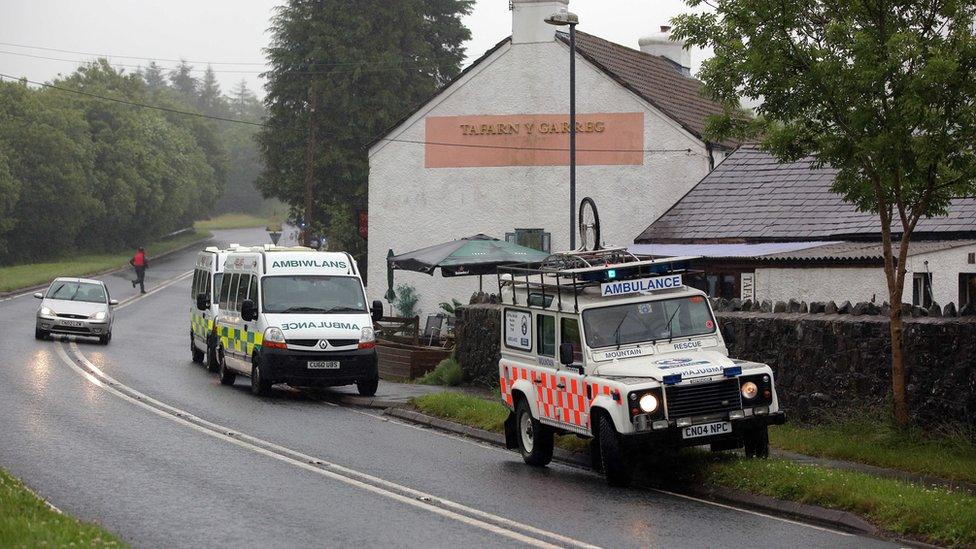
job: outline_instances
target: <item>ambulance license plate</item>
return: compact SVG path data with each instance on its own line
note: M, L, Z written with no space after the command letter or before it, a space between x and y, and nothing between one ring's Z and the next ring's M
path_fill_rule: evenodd
M308 369L340 369L340 361L309 361L307 365Z
M689 426L684 428L682 435L684 439L687 439L715 435L732 434L732 426L730 422L717 422L715 423Z

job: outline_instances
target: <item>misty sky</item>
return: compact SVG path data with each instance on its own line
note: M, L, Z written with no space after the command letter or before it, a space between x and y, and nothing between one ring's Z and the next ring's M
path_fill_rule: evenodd
M260 94L263 48L268 42L267 28L272 10L284 0L0 0L0 73L40 81L71 72L80 62L94 57L73 52L108 54L111 61L132 70L152 59L164 67L172 67L180 57L194 62L201 75L208 61L214 63L223 90L227 92L243 78ZM570 9L580 16L580 30L635 48L640 37L656 31L673 16L686 10L683 0L571 0ZM511 17L507 0L478 0L474 12L464 20L474 36L467 45L469 62L511 33ZM700 65L701 55L693 51L693 66Z

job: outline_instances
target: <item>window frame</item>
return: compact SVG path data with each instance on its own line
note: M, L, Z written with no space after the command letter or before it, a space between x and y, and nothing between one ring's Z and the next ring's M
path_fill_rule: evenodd
M557 316L553 314L543 313L538 313L535 318L536 324L536 338L537 342L536 349L536 354L541 357L556 358L559 344L558 342L557 323ZM545 339L543 335L543 319L551 321L551 335L552 347L551 354L543 353L543 347Z

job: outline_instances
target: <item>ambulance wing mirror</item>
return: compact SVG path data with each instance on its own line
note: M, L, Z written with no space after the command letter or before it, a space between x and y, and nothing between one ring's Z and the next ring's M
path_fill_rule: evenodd
M204 311L209 308L209 303L207 297L205 293L199 293L196 297L196 306L198 310Z
M574 362L574 348L572 343L566 342L561 344L559 350L560 362L565 366L571 366Z
M258 312L256 304L253 300L248 299L244 300L241 306L241 316L242 320L247 321L252 321L258 319Z
M375 323L381 320L384 314L382 301L378 300L373 300L371 307L371 318Z

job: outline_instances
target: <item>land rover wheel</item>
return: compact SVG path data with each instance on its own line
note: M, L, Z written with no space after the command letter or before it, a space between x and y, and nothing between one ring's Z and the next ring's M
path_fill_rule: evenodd
M747 432L744 437L744 450L747 457L764 459L769 457L769 447L768 426L761 426L763 427Z
M516 408L516 415L519 449L525 463L531 466L541 467L546 465L551 461L554 447L554 435L551 429L537 421L532 415L528 403L524 398L519 398Z
M266 374L261 367L259 357L255 356L252 360L251 383L251 393L257 396L266 396L270 394L272 385L271 380L267 378Z
M215 351L218 356L219 372L219 380L222 385L233 385L236 380L236 374L230 370L227 366L223 351L219 348Z
M624 487L629 485L631 481L631 470L624 455L621 440L611 419L606 413L599 413L599 438L602 467L607 483L611 486Z
M197 349L194 342L194 337L192 331L190 334L190 343L191 357L193 362L198 364L204 362L205 353Z
M356 383L358 392L361 396L366 396L370 397L375 395L378 387L379 378L372 378L374 379L357 381Z

